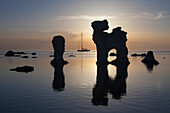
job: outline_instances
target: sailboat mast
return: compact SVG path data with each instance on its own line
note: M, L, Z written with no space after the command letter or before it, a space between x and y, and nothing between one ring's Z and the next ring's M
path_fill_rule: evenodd
M83 32L81 32L81 49L83 49Z

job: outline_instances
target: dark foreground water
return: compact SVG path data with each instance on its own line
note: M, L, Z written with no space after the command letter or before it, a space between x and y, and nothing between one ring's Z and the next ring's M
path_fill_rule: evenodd
M62 66L51 67L50 62L53 58L48 56L52 53L49 51L41 51L37 52L37 58L31 58L32 54L28 54L29 58L26 59L18 57L3 57L3 51L0 52L0 113L128 113L170 113L170 52L154 52L156 58L160 63L159 65L147 68L147 66L141 63L142 57L133 57L129 56L130 64L128 67L124 66L115 66L111 65L105 66L96 66L96 52L93 51L88 53L79 53L72 51L65 52L65 60L69 61L69 64ZM33 66L35 70L33 72L27 73L9 71L9 69L24 65L28 65ZM67 57L71 54L77 55L75 57ZM115 59L115 57L109 57L109 60ZM129 55L136 52L133 51L128 53ZM139 51L138 53L143 53Z

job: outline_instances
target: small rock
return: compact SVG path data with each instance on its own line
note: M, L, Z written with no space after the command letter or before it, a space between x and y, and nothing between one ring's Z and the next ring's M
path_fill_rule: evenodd
M140 54L134 53L135 54L130 55L134 57L141 56L142 57L147 55L144 53Z
M50 55L49 57L54 57L54 55Z
M67 57L77 57L74 55L70 55Z
M34 53L33 51L32 55L36 55L35 51Z
M27 54L24 52L15 52L15 54Z
M4 55L7 56L14 56L15 52L14 52L10 50Z
M130 56L139 56L137 55L139 54L135 53Z
M114 53L110 53L110 56L116 56L118 54Z
M34 71L34 67L30 66L24 66L20 67L17 67L13 69L10 69L10 71L25 72L26 73Z
M146 53L143 53L139 56L146 56Z

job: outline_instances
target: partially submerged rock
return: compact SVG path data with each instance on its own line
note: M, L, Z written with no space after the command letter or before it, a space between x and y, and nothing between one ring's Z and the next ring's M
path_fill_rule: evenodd
M140 54L135 53L131 55L131 56L135 57L140 56L144 57L142 56L146 56L146 54L144 53Z
M10 56L19 57L21 53L22 54L28 54L24 52L15 52L11 50L7 51L9 52L6 52L5 56Z
M20 67L17 67L13 69L10 69L10 71L25 72L26 73L34 71L34 67L30 66L24 66Z
M11 50L10 50L4 55L7 56L14 56L15 54L16 53Z
M110 53L109 57L110 56L116 56L118 54L114 53Z
M32 55L36 55L35 51L34 53L33 51Z
M146 56L141 62L145 63L146 64L151 64L158 65L159 63L154 57L153 51L148 51L147 55Z
M15 52L15 54L26 54L28 53L22 52Z

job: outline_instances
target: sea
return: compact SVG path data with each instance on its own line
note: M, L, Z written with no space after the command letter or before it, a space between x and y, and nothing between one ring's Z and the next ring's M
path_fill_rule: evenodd
M65 51L64 56L64 60L68 61L68 64L60 66L52 66L50 63L53 58L53 51L25 51L27 54L20 56L28 56L28 58L14 57L5 57L4 55L7 51L0 51L0 113L170 113L170 51L154 51L155 59L160 63L157 65L147 66L140 61L145 58L140 56L134 57L130 55L135 53L139 54L148 52L146 51L129 51L128 56L130 63L128 66L117 66L109 64L110 65L96 66L97 56L96 51L85 52L69 51ZM34 67L34 70L30 72L19 72L9 70L18 67L25 66L25 65ZM107 60L111 61L115 59L115 56L109 56ZM32 55L33 52L36 52L36 55Z

